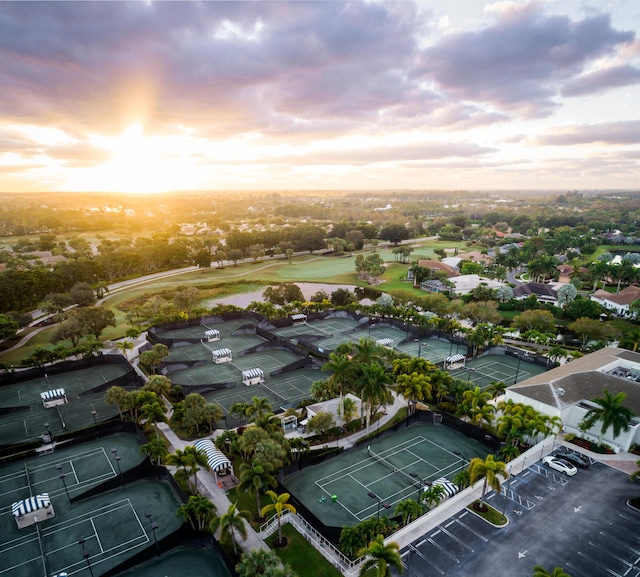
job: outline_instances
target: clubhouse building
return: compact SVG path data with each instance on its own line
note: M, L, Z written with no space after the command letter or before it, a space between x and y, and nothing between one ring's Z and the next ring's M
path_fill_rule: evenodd
M614 439L612 429L609 427L602 441L615 449L627 451L635 444L640 444L640 354L621 348L607 347L509 387L506 392L506 399L530 405L539 411L550 416L558 416L562 421L566 432L582 435L578 425L590 408L599 406L591 402L594 398L602 396L605 389L611 394L626 393L624 405L632 410L637 416L632 419L629 430ZM593 441L598 441L602 424L596 423L584 436Z

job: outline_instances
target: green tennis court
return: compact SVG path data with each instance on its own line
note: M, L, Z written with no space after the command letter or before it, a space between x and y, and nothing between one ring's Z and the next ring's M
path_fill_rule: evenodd
M450 481L457 472L467 467L470 460L475 457L485 457L489 451L480 443L443 425L415 424L408 428L401 428L393 434L341 454L324 462L288 476L284 480L284 486L325 524L332 526L352 526L365 519L377 515L380 502L390 505L389 516L393 516L395 507L399 502L411 498L416 500L426 484L442 477ZM372 457L371 453L383 458L384 462ZM378 499L370 497L369 492L375 495Z
M265 384L261 385L247 386L240 384L235 387L204 393L207 402L219 404L227 418L228 427L242 424L241 422L229 417L229 408L235 403L251 403L253 396L266 397L276 411L282 407L295 406L302 400L309 398L311 387L315 381L326 378L327 374L315 369L301 369L266 378Z
M39 377L18 383L3 386L0 390L0 409L13 409L0 415L0 444L7 445L36 440L45 430L46 422L50 431L56 435L68 430L76 430L94 425L92 410L98 422L116 416L118 411L116 406L107 405L104 399L104 390L93 392L95 388L120 378L129 372L127 366L116 364L105 364L90 368ZM69 402L57 407L45 408L40 397L40 393L63 388Z
M467 360L466 366L454 370L450 372L453 377L468 381L481 388L485 388L495 381L501 381L509 385L522 381L546 371L546 367L505 355L487 355L480 358Z
M142 480L122 485L113 490L70 503L68 496L72 498L119 474L112 449L116 448L123 472L139 464L143 457L139 452L139 444L135 436L119 434L73 447L55 449L55 453L0 465L0 512L4 513L5 522L0 525L0 575L27 577L43 574L43 563L46 569L44 574L51 575L64 571L70 574L89 574L88 563L97 576L111 570L127 558L152 545L154 536L150 522L144 512L152 511L153 521L157 523L156 538L160 539L178 529L182 522L174 515L180 503L168 484L153 480ZM19 530L12 518L10 504L29 497L47 492L56 515L38 523L42 540L40 544L35 524ZM42 559L40 545L44 551Z
M182 548L162 555L158 558L154 559L132 569L119 574L119 577L158 577L158 575L166 576L195 577L230 577L230 573L218 555L214 551L192 548Z
M182 327L169 330L165 330L157 329L156 333L160 338L179 341L181 339L206 339L206 331L211 329L219 331L221 339L232 337L233 333L242 327L251 326L256 326L257 322L253 319L249 318L227 320L223 322L216 322L204 323L199 325Z
M169 352L168 362L199 361L203 360L208 361L212 361L212 350L224 348L229 348L235 355L266 342L263 338L256 335L243 335L241 336L233 336L220 341L191 344L177 347L172 347Z
M454 342L453 346L448 340L440 340L436 338L428 338L417 339L411 338L408 342L401 343L396 348L400 351L414 356L423 358L435 364L442 364L446 358L453 354L467 354L467 346L463 344L456 345Z

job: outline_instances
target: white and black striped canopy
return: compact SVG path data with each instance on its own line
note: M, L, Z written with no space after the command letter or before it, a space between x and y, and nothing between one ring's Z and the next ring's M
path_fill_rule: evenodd
M291 315L291 319L294 321L303 321L307 320L307 315L302 313L299 313Z
M242 372L242 380L246 380L254 378L263 378L265 373L261 370L263 369L256 368L252 368L254 369L249 369Z
M13 503L12 506L12 512L14 517L21 517L37 510L46 508L50 506L50 502L48 492Z
M458 486L444 478L436 479L433 483L433 485L439 485L443 487L446 493L446 497L451 497L457 493L459 489Z
M55 389L47 391L40 393L41 399L45 401L54 399L59 398L65 397L65 388L58 388L60 389Z
M230 357L232 356L232 352L230 349L226 348L222 348L222 349L213 350L212 353L214 358Z
M445 360L446 364L453 364L462 362L465 360L465 356L461 354L453 354L455 355L448 356Z
M218 450L210 439L202 439L195 442L194 445L198 450L206 454L209 466L212 470L216 472L225 470L229 470L233 475L233 467L231 462L222 452Z
M389 346L393 345L393 339L389 338L380 338L382 339L377 339L376 342L377 345L385 346Z
M210 337L220 337L220 331L219 331L215 329L210 329L205 332L205 336Z

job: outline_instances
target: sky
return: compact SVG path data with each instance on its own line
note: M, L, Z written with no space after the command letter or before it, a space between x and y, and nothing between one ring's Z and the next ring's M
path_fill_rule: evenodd
M555 0L486 2L478 0L357 1L324 0L283 2L267 0L262 2L103 2L0 2L0 192L103 191L143 193L194 190L464 189L473 190L544 189L563 190L636 189L640 187L640 2L636 0Z

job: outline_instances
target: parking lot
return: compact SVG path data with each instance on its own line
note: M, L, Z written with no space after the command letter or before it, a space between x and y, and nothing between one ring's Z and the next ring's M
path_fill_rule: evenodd
M601 463L596 463L569 478L546 467L538 461L504 484L503 494L490 493L489 504L508 516L509 524L503 528L495 528L471 511L464 509L401 550L406 575L418 577L442 576L457 577L529 577L535 565L541 565L549 571L560 565L571 577L640 577L640 512L627 506L626 501L639 492L637 486L630 483L628 475Z

